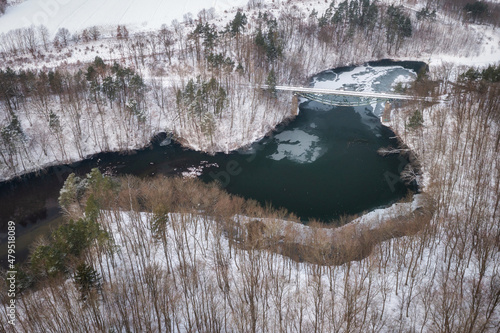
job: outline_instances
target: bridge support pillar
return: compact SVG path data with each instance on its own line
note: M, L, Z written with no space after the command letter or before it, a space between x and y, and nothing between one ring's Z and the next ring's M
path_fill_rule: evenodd
M292 98L291 115L294 116L298 115L298 97L294 94L293 93Z
M386 101L384 110L382 118L383 123L384 122L390 122L391 120L391 103L388 101Z

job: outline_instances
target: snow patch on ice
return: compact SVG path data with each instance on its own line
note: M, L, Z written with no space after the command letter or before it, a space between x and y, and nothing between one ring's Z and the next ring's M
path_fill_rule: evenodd
M395 83L401 82L405 83L413 81L416 75L412 70L406 69L400 66L382 66L378 67L364 66L360 66L341 73L333 73L336 75L332 78L315 78L312 83L312 88L331 89L351 91L378 92L388 92L391 85Z
M292 161L299 163L312 163L325 153L325 149L319 145L320 138L316 136L297 129L293 130L285 131L275 136L275 138L278 143L277 151L268 157L278 161L287 158Z

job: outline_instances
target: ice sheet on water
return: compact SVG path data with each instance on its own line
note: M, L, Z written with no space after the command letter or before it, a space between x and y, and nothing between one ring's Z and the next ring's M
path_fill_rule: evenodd
M396 84L400 82L404 85L414 80L416 76L415 72L409 69L406 69L400 66L382 66L378 67L364 66L359 66L341 73L335 73L331 71L324 72L313 79L312 86L316 88L371 92L393 92ZM382 114L384 107L384 102L375 102L368 106L362 106L354 107L354 110L361 115L362 122L371 128L376 131L378 127L378 123L374 122L373 115L378 117ZM317 107L318 110L332 110L328 107Z
M364 66L360 66L339 74L331 72L325 72L321 75L313 79L312 86L316 88L363 91L368 92L389 92L391 85L395 82L409 82L415 77L415 73L411 70L398 66L382 66L378 67Z
M320 140L317 136L307 133L305 131L298 129L292 129L294 130L285 131L275 136L275 139L278 144L277 151L268 157L278 161L285 158L298 163L312 163L325 153L326 149L319 144Z

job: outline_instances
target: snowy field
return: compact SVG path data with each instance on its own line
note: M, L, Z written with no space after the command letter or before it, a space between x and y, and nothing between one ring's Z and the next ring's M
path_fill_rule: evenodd
M9 7L4 16L0 18L0 33L24 27L45 25L53 36L59 28L65 28L74 33L93 26L103 27L110 32L115 30L117 25L126 25L134 31L154 30L159 28L164 24L169 24L174 20L182 21L189 12L193 18L203 9L221 13L235 6L243 6L247 4L248 0L192 0L176 1L154 0L105 0L27 0L19 4Z
M284 5L285 1L281 0L190 0L180 1L144 0L140 1L134 0L110 0L106 1L96 0L22 0L10 1L12 5L8 7L6 13L0 17L0 33L6 33L11 30L33 26L45 25L53 37L59 28L67 28L72 34L94 26L100 27L107 36L115 34L117 25L126 25L131 32L151 31L159 29L163 25L170 25L172 21L187 22L196 18L203 9L208 17L216 18L219 23L228 21L226 13L233 13L238 8L245 9L250 2L268 4L265 10L271 12L278 10ZM437 66L443 63L452 63L473 66L483 66L500 60L500 33L498 28L493 30L485 26L470 24L465 29L475 32L483 46L481 52L473 55L465 53L456 55L444 54L432 54L425 48L418 50L410 57L403 57L410 60L422 60L433 66ZM286 1L311 14L313 9L321 13L328 7L329 2L311 0L301 1ZM395 0L383 0L382 3L402 5L414 11L425 7L425 2L417 1L412 5ZM444 22L444 29L452 33L455 22L442 17L438 13L438 18ZM491 2L500 2L496 0Z

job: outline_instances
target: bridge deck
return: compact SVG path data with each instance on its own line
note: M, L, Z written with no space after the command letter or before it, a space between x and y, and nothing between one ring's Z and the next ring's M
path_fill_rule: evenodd
M313 88L302 87L294 86L276 86L275 90L307 93L327 95L353 96L360 97L371 98L375 98L397 100L420 100L421 98L413 96L394 94L367 92L350 91L329 89ZM270 87L267 85L261 85L261 89L267 89Z

